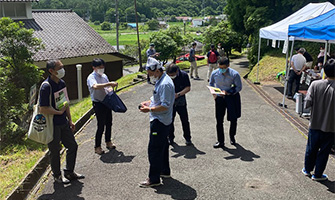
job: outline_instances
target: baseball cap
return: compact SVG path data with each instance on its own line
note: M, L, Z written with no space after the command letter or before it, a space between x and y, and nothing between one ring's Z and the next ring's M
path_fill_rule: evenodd
M154 70L162 68L164 71L164 68L160 62L154 58L150 57L149 57L146 64L146 70L156 71Z
M150 43L150 46L155 46L154 43Z

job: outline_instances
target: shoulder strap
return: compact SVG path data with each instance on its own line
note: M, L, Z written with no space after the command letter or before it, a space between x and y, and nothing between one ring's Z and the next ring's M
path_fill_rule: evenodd
M44 84L48 84L50 87L50 93L49 97L50 107L52 103L51 100L51 96L52 90L51 86L48 81L44 81L44 83L43 81L40 87L38 98L37 104L39 107L40 101L40 92L43 85Z

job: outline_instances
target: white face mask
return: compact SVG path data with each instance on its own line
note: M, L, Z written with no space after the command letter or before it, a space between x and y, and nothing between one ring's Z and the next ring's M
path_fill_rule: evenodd
M221 49L221 46L218 46L219 49Z
M104 68L100 69L97 69L96 72L100 75L102 76L104 73Z
M178 76L176 75L172 76L168 76L172 79L174 79Z
M66 69L62 68L61 69L57 71L57 73L56 77L60 79L64 77L65 75L65 70Z
M150 76L149 79L150 77L150 83L151 81L154 85L157 81L159 79L154 76Z

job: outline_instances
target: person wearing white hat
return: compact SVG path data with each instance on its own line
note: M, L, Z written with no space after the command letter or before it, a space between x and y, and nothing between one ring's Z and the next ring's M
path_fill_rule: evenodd
M148 149L148 154L150 166L149 173L149 177L145 181L140 183L139 187L153 187L161 184L160 177L166 178L170 178L170 173L168 149L168 137L172 119L173 108L175 97L175 88L172 79L164 72L164 68L155 58L148 58L146 69L151 80L155 85L152 97L147 101L142 102L139 107L140 111L144 113L150 113L150 137Z

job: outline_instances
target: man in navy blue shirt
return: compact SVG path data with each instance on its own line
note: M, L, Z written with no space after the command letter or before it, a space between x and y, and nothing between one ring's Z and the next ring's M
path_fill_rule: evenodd
M71 118L70 110L68 105L64 105L61 109L56 109L55 97L54 93L58 92L66 87L65 83L62 79L65 75L64 66L60 60L49 60L46 66L49 76L45 81L50 84L43 84L40 91L40 112L46 114L50 114L54 115L53 120L54 127L53 140L48 145L50 153L51 168L54 176L54 180L59 183L69 183L71 180L84 178L84 176L75 172L74 171L77 152L78 146L75 140L73 132L75 130L75 126ZM64 170L64 176L62 176L60 168L60 141L67 148L66 159L66 167ZM50 100L50 92L51 94L51 103Z
M235 138L237 126L237 120L241 115L241 109L240 92L242 88L242 84L241 79L239 74L236 70L229 68L229 59L225 57L219 59L219 68L213 71L210 78L210 86L218 88L222 91L223 94L213 94L215 101L216 116L217 126L217 134L218 142L212 147L216 148L220 148L224 147L224 131L223 127L224 117L227 109L227 120L230 121L230 131L229 129L230 137L230 143L234 146L236 143Z
M176 64L172 63L166 68L166 72L170 77L173 81L175 88L175 102L173 108L173 114L171 127L169 135L169 141L170 145L173 145L175 136L174 133L174 120L177 112L179 115L181 120L183 131L183 135L186 141L186 145L192 145L189 121L187 109L186 98L185 94L189 92L191 88L189 77L187 73L179 69L179 68Z

